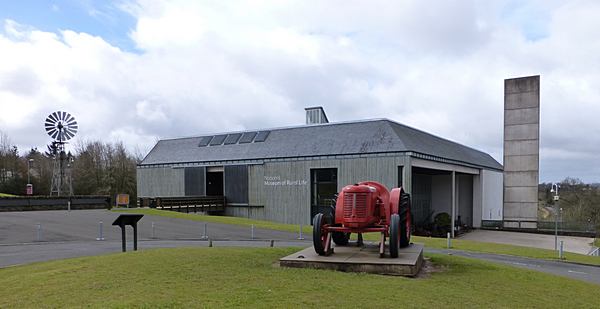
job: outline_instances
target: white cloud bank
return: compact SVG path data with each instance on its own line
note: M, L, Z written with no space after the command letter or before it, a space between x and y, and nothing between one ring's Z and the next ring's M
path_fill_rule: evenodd
M505 78L541 74L542 117L541 181L555 181L571 175L590 181L600 181L600 167L595 162L600 150L600 53L600 3L596 1L552 2L424 1L238 1L142 1L125 3L121 6L136 18L137 24L130 34L140 53L126 52L100 38L68 30L55 33L44 32L5 19L0 36L0 129L22 148L45 145L48 141L41 123L47 114L56 110L66 110L77 117L81 127L77 139L120 139L133 149L149 150L158 137L185 136L250 128L281 126L303 123L305 106L323 105L332 121L386 117L488 152L502 162L503 82Z

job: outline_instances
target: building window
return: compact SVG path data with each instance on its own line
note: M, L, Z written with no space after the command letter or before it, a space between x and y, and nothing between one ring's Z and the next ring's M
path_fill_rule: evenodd
M403 187L403 166L398 166L398 187Z
M326 169L311 169L311 219L318 213L322 213L331 214L331 206L335 206L335 199L337 192L337 168L328 168Z

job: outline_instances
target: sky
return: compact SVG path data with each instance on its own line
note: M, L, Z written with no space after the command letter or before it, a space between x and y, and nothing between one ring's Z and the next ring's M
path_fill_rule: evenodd
M387 118L486 152L502 164L503 128L503 83L506 78L541 75L541 121L540 182L554 182L570 176L589 182L600 182L600 39L600 1L449 1L350 1L288 1L284 0L226 1L143 0L103 1L73 1L0 0L0 130L24 152L32 147L43 149L50 141L42 123L49 113L59 110L69 111L79 121L79 131L71 144L90 140L121 141L132 151L145 155L158 139L304 124L304 107L323 106L331 122Z

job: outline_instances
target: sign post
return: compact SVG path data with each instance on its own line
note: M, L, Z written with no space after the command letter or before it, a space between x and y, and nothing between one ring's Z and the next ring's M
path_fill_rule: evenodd
M559 188L559 184L553 184L552 186L551 193L555 193L553 198L555 202L555 250L558 250L558 226L559 206L559 192L558 194Z
M133 230L134 251L137 251L137 222L144 216L141 214L121 214L112 224L112 225L121 227L122 241L122 251L126 253L126 230L125 232L126 225L132 226Z

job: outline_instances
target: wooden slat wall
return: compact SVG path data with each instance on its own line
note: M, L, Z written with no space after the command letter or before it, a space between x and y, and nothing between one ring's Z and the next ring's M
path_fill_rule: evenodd
M338 168L338 192L345 185L368 180L382 182L388 189L396 186L398 179L398 166L405 165L405 158L402 154L398 156L379 156L345 159L332 159L278 162L268 162L261 165L248 165L248 205L253 206L264 206L264 208L256 207L247 208L243 206L227 208L226 213L232 215L295 224L310 224L310 170L316 168ZM168 196L184 196L184 169L160 168L139 168L138 173L138 196L143 197ZM266 180L285 182L285 184L276 186L264 185Z
M225 194L228 203L235 203L248 204L248 165L234 165L230 166L224 166L224 188Z
M185 196L201 196L205 195L206 187L205 182L206 182L205 178L206 176L205 171L205 167L185 167L184 170L184 176Z
M169 167L162 167L158 168L137 168L137 193L138 197L166 197L183 196L185 195L184 176L184 169L180 168L176 169Z
M256 218L273 221L296 224L310 224L310 170L317 168L338 168L338 191L345 185L367 180L377 181L382 183L389 188L395 187L398 180L398 166L404 165L404 155L396 157L372 157L344 159L310 160L303 161L271 162L260 165L251 166L249 173L249 205L264 205L264 218ZM264 181L285 182L281 185L266 185Z
M263 187L264 185L264 170L263 165L250 165L248 170L249 188L249 205L260 206L265 206L264 191Z
M242 217L252 219L261 220L265 220L264 209L265 208L259 207L236 206L228 205L225 209L225 214L228 216Z

